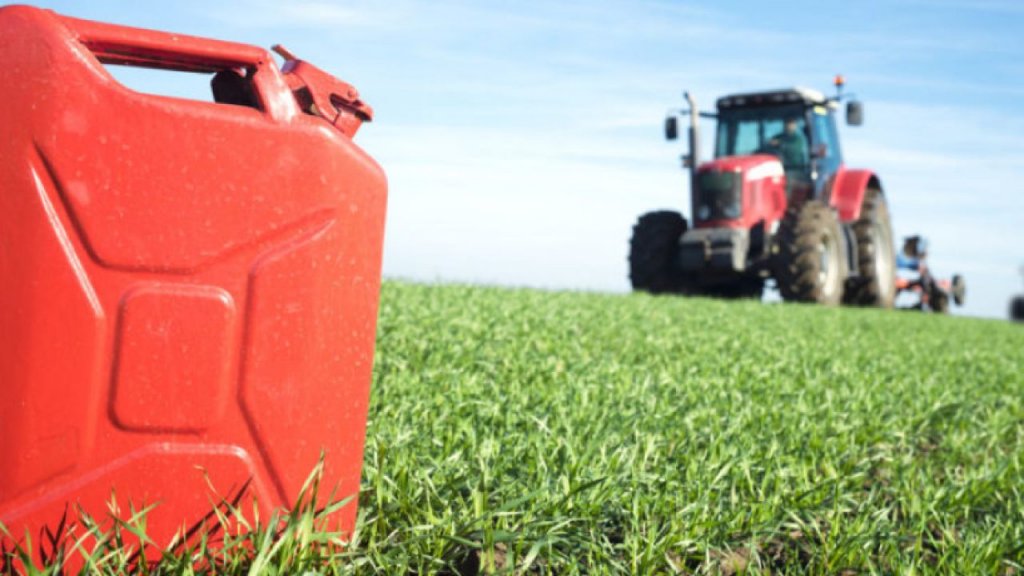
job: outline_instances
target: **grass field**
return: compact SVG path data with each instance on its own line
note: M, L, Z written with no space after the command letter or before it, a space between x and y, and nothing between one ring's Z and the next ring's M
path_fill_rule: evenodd
M445 571L462 572L618 573L1013 574L1024 560L1024 329L1005 323L899 312L672 298L388 283L383 287L375 380L365 463L360 526L349 569L391 573Z
M383 286L375 374L357 533L342 551L331 534L319 533L312 509L290 516L280 539L271 530L230 539L227 553L199 547L183 558L167 558L155 571L143 565L135 573L523 574L1024 574L1024 328L1006 323L887 311L654 297L391 283ZM99 573L120 573L133 557L111 537L109 546L93 554Z

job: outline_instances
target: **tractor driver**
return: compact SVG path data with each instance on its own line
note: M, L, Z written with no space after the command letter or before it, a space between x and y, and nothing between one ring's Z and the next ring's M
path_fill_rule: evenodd
M808 164L808 145L806 137L799 127L799 119L794 116L785 119L784 130L770 139L768 148L770 152L777 155L780 159L786 172L797 171L806 171Z
M786 177L786 195L788 199L809 197L813 190L809 167L808 141L800 125L800 119L796 116L790 116L785 119L783 131L772 137L763 150L778 157L782 164Z

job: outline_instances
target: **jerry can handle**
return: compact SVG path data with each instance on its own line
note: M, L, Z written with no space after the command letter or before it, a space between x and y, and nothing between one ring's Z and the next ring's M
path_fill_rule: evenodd
M75 38L92 52L104 64L123 64L182 71L203 72L214 72L228 68L262 66L268 59L267 52L257 47L236 43L158 31L120 26L64 16L59 17Z
M246 76L252 75L252 83L265 113L278 120L287 120L300 113L288 87L268 52L256 46L152 30L128 27L57 15L71 36L94 55L101 64L117 64L186 72L216 73L225 70L244 71Z

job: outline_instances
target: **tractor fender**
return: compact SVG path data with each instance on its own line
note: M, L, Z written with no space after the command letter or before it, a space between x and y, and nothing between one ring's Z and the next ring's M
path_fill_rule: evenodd
M864 169L842 169L836 174L829 200L830 205L836 208L841 222L849 222L859 218L863 199L868 188L882 189L879 178L872 171Z

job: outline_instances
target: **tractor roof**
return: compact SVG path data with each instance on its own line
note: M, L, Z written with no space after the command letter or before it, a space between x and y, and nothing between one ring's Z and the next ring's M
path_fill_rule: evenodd
M728 95L717 99L717 108L721 110L728 109L783 105L792 104L802 104L807 106L816 105L827 105L831 102L824 94L816 90L798 87L784 89Z

